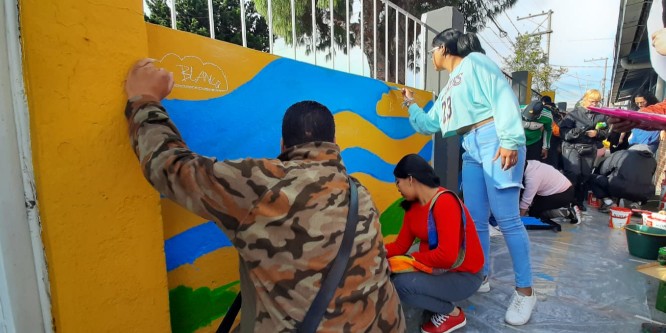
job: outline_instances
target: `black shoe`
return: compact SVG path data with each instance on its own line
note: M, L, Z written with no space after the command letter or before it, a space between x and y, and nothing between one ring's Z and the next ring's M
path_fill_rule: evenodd
M610 204L602 203L602 204L598 209L599 212L604 213L609 213L611 208L612 204Z
M570 217L570 223L573 224L578 224L582 222L582 216L578 206L572 205L568 208L568 210Z
M579 207L580 211L584 212L588 210L587 209L583 203L581 203L577 205Z

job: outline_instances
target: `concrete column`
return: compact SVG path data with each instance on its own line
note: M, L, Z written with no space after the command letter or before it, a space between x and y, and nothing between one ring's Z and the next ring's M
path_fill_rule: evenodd
M659 101L663 101L666 96L665 92L666 88L664 80L660 77L659 77L656 84L655 91L655 96Z
M461 165L460 162L460 138L456 136L444 139L440 134L434 134L434 142L433 161L435 170L441 180L441 185L457 193L458 193L459 173ZM464 19L461 13L456 9L452 7L445 7L440 9L423 14L421 19L437 32L427 31L425 40L427 45L426 50L430 50L432 41L436 34L448 28L455 28L462 31L464 28ZM446 71L437 72L432 63L431 59L426 59L425 78L425 86L424 90L433 92L433 100L447 82L449 77Z
M530 103L532 98L532 94L531 87L532 76L530 72L526 71L519 71L511 73L512 79L512 88L518 99L520 105L526 105Z

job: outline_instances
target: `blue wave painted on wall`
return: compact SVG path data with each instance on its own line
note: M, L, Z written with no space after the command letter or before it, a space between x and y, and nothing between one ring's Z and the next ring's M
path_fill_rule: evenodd
M266 66L250 81L225 96L213 99L199 101L165 100L164 104L188 145L198 153L223 159L232 159L250 157L276 157L279 153L282 116L288 107L297 102L304 100L315 100L325 105L334 113L352 111L365 119L393 139L404 139L415 133L406 117L386 117L377 115L376 106L384 94L391 90L390 86L381 81L331 70L287 59L277 59Z
M390 183L395 181L393 174L395 164L388 163L373 153L363 148L354 147L343 150L341 154L346 167L349 173L361 172L370 175L379 180ZM418 154L427 160L431 160L432 150L432 141L429 141Z
M231 243L223 232L212 222L207 222L187 230L175 236L165 240L165 253L167 268L167 272L185 264L192 264L197 258L221 248L231 246Z

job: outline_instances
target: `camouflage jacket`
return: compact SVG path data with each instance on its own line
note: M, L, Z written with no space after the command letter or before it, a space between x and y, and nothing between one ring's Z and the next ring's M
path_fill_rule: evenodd
M293 147L280 155L278 159L247 159L220 161L195 154L189 150L161 104L145 97L129 100L126 110L132 146L140 161L145 177L162 194L204 218L214 221L226 234L239 253L242 298L241 332L293 332L296 325L301 321L319 289L321 281L338 251L347 219L349 196L346 168L342 165L339 147L332 143L318 142ZM359 184L359 220L347 271L330 304L318 331L323 332L405 332L405 321L397 293L389 278L389 270L379 223L379 214L367 190Z

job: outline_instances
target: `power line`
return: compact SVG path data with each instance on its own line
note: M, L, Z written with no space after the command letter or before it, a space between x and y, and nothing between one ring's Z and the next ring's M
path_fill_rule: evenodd
M513 41L508 37L508 33L503 29L500 26L493 16L488 15L488 17L498 30L499 32L498 38L506 38L512 46L513 45L514 45ZM485 2L481 2L481 5L487 10L485 11L489 11L487 7L484 3Z
M520 32L518 28L516 26L512 20L508 15L506 12L506 11L503 12L504 14L507 18L518 34L520 34Z
M573 92L569 90L559 87L554 87L557 89L568 93L574 95L581 95L581 93L579 92ZM552 85L555 86L555 84ZM555 83L558 84L560 83Z
M586 38L584 39L573 39L569 40L561 39L553 39L553 41L564 41L568 42L579 41L591 41L610 40L614 40L614 38Z
M568 76L574 78L578 80L581 80L590 82L594 82L596 83L600 81L601 80L596 80L581 78L579 76L566 73L562 74L565 76Z
M541 14L528 14L528 16L522 17L517 17L517 20L529 19L541 16L546 16L546 19L541 23L533 33L525 35L528 36L539 36L545 34L547 39L546 44L546 64L550 64L550 56L551 34L553 33L552 26L552 16L554 13L550 8L547 12L543 12L543 10ZM545 31L537 32L545 22L548 23Z
M606 66L604 66L598 65L600 66L590 65L559 65L551 64L551 66L558 67L577 68L602 68Z
M489 30L498 37L498 38L502 43L505 47L506 45L506 44L504 40L500 37L501 33L501 31L499 36L492 28L488 27ZM507 46L509 50L513 50L511 49L515 48L515 44L510 41L512 40L509 40L510 46L511 47Z
M501 53L497 51L482 35L478 34L477 36L481 38L501 59L505 59L504 58Z

